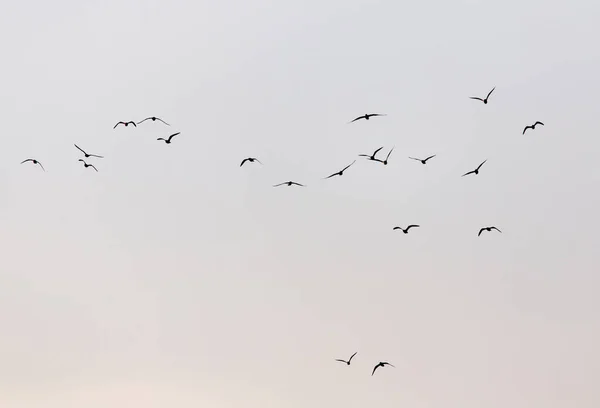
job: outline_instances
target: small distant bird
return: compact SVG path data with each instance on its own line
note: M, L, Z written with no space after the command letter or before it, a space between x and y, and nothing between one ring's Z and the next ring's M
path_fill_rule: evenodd
M103 156L102 156L91 154L86 153L84 150L75 144L74 145L75 147L83 153L86 158L93 157L99 158L103 158Z
M393 230L400 230L404 232L404 234L407 234L411 228L416 227L420 227L420 225L410 225L405 228L407 229L404 229L398 226L394 227Z
M122 121L120 121L112 128L115 129L119 124L123 124L126 128L129 124L131 124L135 127L137 127L135 122L131 121L126 122Z
M350 365L352 358L358 353L356 352L349 358L350 359L346 361L342 359L336 359L336 361L342 362L348 364L346 365Z
M481 235L483 231L485 231L492 232L490 231L495 230L501 233L501 231L497 228L494 226L490 226L492 227L487 227L481 228L478 234L479 237Z
M479 170L482 166L487 160L486 158L475 170L473 170L468 172L462 175L461 177L463 177L470 174L475 174L475 175L479 174Z
M149 117L137 123L138 125L148 120L152 120L153 122L157 120L163 123L168 126L171 126L163 120L157 117L152 116L154 117Z
M537 121L532 125L526 126L524 129L522 134L524 135L527 129L530 129L535 130L535 128L538 124L544 126L544 123L540 122L541 121Z
M354 160L352 163L344 168L338 172L334 173L329 176L324 178L324 179L328 179L335 176L342 176L344 171L350 167L356 162Z
M372 155L363 154L359 154L359 157L366 157L369 159L367 160L378 161L378 159L376 159L376 154L384 147L381 147L376 150L375 151Z
M165 142L166 144L170 144L171 143L171 139L176 136L180 134L180 132L178 132L171 135L166 139L162 138L158 138L157 140L161 140Z
M275 187L276 187L284 185L290 186L294 185L301 186L306 186L292 181L287 181L289 182L285 182L272 186Z
M426 164L428 160L435 157L437 155L432 155L424 159L420 159L412 157L409 157L409 158L414 160L419 161L423 164Z
M470 99L480 100L481 101L485 104L489 103L488 102L488 99L489 97L495 89L495 86L488 94L485 98L486 99L479 98L481 97L470 97Z
M350 122L348 123L352 123L358 120L363 119L368 120L371 118L369 117L382 116L388 116L385 114L379 114L375 113L373 114L366 114L362 116L360 116L356 118Z
M393 365L387 362L379 362L374 368L372 374L372 376L378 367L383 367L387 365L394 367Z
M256 161L257 162L261 164L263 164L256 158L246 158L241 162L240 167L244 165L244 163L248 161L248 162L252 163Z
M27 159L21 162L21 164L31 161L34 165L39 165L45 172L45 170L43 166L40 162L35 159Z
M374 160L382 163L385 165L389 164L388 163L388 160L391 154L394 149L394 146L389 152L386 157L386 159L382 161L382 160L376 159Z
M77 160L83 162L84 166L84 168L88 168L89 167L93 168L96 172L98 172L97 168L94 165L86 163L83 159L81 159Z

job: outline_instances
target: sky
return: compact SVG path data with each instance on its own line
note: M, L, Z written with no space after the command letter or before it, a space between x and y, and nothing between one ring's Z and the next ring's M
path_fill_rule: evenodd
M3 147L0 151L0 404L3 408L198 407L304 407L309 406L447 408L599 407L600 321L598 232L600 203L597 124L600 62L600 7L595 1L448 1L406 2L365 0L297 1L58 1L4 3L0 16ZM382 147L394 150L387 166L356 157ZM89 160L99 171L83 167L73 143L105 158ZM154 122L112 129L117 121L139 120L156 115L172 126ZM347 123L364 113L384 113L388 116ZM478 176L460 177L487 159ZM468 97L485 95L495 87L487 105ZM307 187L271 187L292 179ZM358 352L350 367L334 361ZM238 165L244 157L257 157L263 164ZM322 180L356 160L343 176ZM522 128L537 121L546 124L522 135ZM406 235L392 227L420 224ZM426 165L408 159L436 154ZM481 227L492 225L503 231L477 234ZM25 158L39 159L46 171L30 163L20 164ZM181 132L169 145L155 139ZM395 365L370 373L379 360Z

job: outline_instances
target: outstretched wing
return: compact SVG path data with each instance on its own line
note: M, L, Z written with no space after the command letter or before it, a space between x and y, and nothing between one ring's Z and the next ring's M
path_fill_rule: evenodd
M418 160L416 161L420 161L422 160L417 158L411 157L409 157L409 159Z
M467 175L475 173L475 170L471 171L470 171L462 175L461 177L463 177Z
M19 164L27 163L25 162L33 161L33 159L27 159L23 161Z
M408 227L407 225L406 231L407 231L412 228L415 227L420 227L420 225L409 225Z
M246 159L243 159L240 165L241 168L247 160L248 161L247 157Z
M91 167L97 172L98 172L97 168L93 165L88 165Z
M428 161L430 159L435 157L437 155L432 155L430 156L425 159L424 160L424 161Z
M293 182L290 184L299 186L303 186L305 185L295 182Z
M537 121L536 121L534 125L534 126L539 124L540 125L544 126L544 123Z
M501 233L503 232L496 227L490 227L493 229Z
M175 133L169 136L168 140L170 141L172 138L180 134L180 132L176 132L178 133Z
M354 161L349 165L345 167L345 168L340 171L340 173L344 172L346 170L350 167L356 162Z
M38 161L37 163L45 172L45 169L43 165L42 166L41 162Z
M136 123L132 121L127 122L131 124L135 127L137 127Z
M477 170L479 170L487 160L487 159L483 161L477 168Z
M103 158L105 157L97 155L89 154L90 157Z
M150 119L151 119L153 118L149 117L145 119L144 119L136 124L138 124L138 125Z
M385 160L386 162L389 158L395 147L393 147L387 155Z
M486 97L487 100L489 97L495 89L495 86L488 94Z
M482 235L481 234L485 229L486 228L481 228L479 231L478 236Z
M381 366L380 362L379 364L377 364L374 368L372 372L372 376L373 375L377 368Z
M352 358L358 353L356 352L349 358L348 362L351 362Z
M113 128L114 129L120 124L124 124L124 122L120 122L122 121L118 122Z
M526 126L524 129L522 134L524 135L525 134L526 130L532 128L532 126Z
M398 226L394 227L393 226L393 230L402 230L402 228Z
M337 361L342 362L347 364L347 361L341 359L337 359L334 361Z
M73 145L85 155L87 154L85 151L75 144Z
M338 172L334 173L324 178L324 179L328 179L333 177L337 175L341 175L339 174L341 173Z
M360 116L349 122L350 123L352 123L356 121L361 119L365 119L367 117L364 115L362 116Z
M163 120L157 117L156 119L160 121L166 125L169 126L171 125L167 123Z
M479 97L470 97L470 99L473 99L483 101L483 99Z
M272 187L276 187L288 184L287 182L282 182L284 183L277 184Z

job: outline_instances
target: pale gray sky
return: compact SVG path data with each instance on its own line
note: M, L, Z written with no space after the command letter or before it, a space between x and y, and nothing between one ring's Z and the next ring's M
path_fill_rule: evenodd
M0 153L0 406L8 408L319 407L503 408L560 407L597 408L600 404L600 320L598 239L600 191L598 124L600 8L595 1L412 2L339 0L325 1L59 1L7 2L0 14L3 144ZM360 160L340 178L320 179L381 146L396 148L387 167ZM83 169L73 143L107 158L91 160L100 170ZM119 120L140 120L155 114L173 125L146 122L137 128L111 128ZM346 124L366 112L388 113L388 117ZM391 227L412 223L422 225L405 236ZM477 236L479 227L496 224L503 232ZM270 187L290 179L309 185L305 188ZM487 158L479 176L459 177ZM257 156L265 165L238 166L247 156ZM467 97L483 96L496 85L488 106ZM41 161L47 171L19 162L31 156ZM425 166L406 157L438 154ZM349 368L333 361L359 351ZM522 136L522 128L538 120L547 124ZM155 140L181 130L170 146ZM397 366L370 373L382 359Z

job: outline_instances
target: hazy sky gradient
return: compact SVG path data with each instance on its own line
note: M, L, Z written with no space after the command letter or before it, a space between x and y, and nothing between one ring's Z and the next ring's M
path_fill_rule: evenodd
M594 1L415 2L338 0L326 1L65 1L9 2L0 14L3 144L0 153L0 406L8 408L319 407L503 408L560 407L597 408L600 404L599 239L600 184L598 126L600 6ZM320 180L380 146L395 147L388 166L360 160L340 178ZM100 172L83 168L73 143L107 158L92 160ZM140 120L155 114L173 125L146 122L137 128L111 128L119 120ZM347 124L353 117L371 112L388 113L387 117ZM405 236L391 227L413 223L422 225ZM307 184L307 188L270 187L290 179ZM476 236L480 226L497 225L503 232ZM496 85L488 106L467 97L484 95ZM30 157L40 159L47 171L18 162ZM487 158L479 176L459 177ZM547 124L522 136L523 127L538 120ZM247 156L257 156L265 165L238 165ZM406 157L438 155L425 166ZM170 146L155 140L181 130ZM396 365L369 374L379 360ZM350 367L334 362L358 352Z

